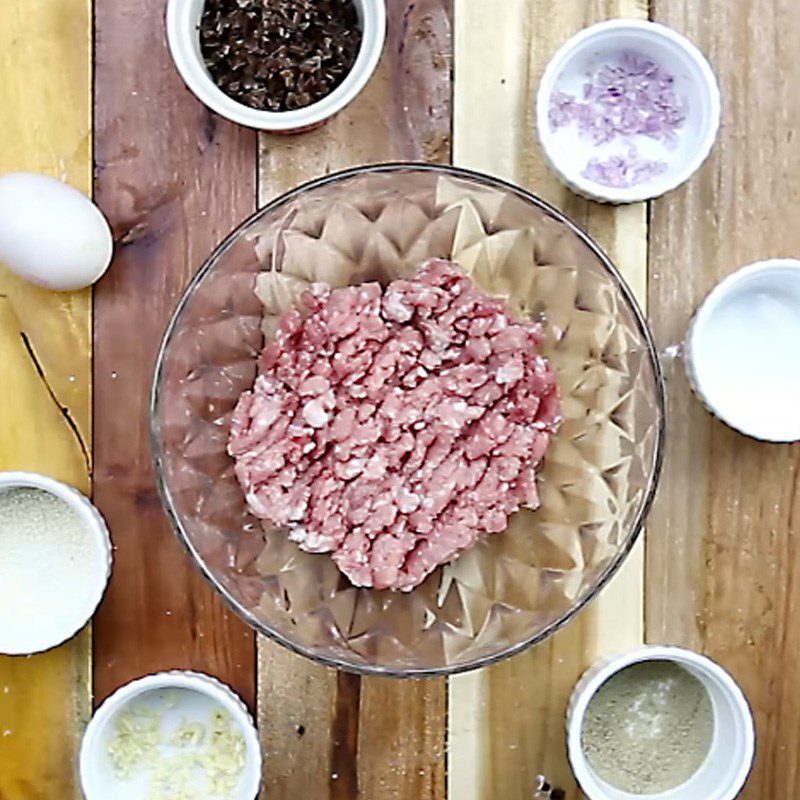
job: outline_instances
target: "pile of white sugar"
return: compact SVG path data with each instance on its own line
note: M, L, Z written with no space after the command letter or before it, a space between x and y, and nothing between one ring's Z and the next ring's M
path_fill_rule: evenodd
M11 653L34 652L57 644L75 633L92 614L98 598L98 582L104 580L107 564L93 534L78 512L60 498L44 490L25 487L0 491L0 652Z

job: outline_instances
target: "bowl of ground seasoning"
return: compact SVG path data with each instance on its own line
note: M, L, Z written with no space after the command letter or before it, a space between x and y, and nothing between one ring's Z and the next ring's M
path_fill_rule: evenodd
M578 781L589 800L631 800L638 797L661 800L733 800L742 789L752 766L755 743L753 717L744 695L732 677L720 665L696 653L675 647L649 646L592 667L576 686L569 708L567 725L569 758Z
M173 60L186 85L208 108L235 122L253 128L283 133L300 132L317 126L346 107L367 85L380 59L386 35L386 0L170 0L167 9L167 35Z

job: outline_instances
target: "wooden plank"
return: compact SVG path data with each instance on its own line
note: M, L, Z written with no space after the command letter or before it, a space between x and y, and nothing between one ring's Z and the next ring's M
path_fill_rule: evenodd
M445 791L444 759L446 688L444 680L414 682L354 677L321 667L282 650L279 646L262 638L259 644L259 719L267 760L264 794L274 800L311 796L318 800L350 800L356 797L404 800L413 797L443 799ZM405 158L448 160L450 137L450 0L404 0L389 4L389 32L385 57L369 87L350 108L319 130L297 137L261 136L260 199L262 203L297 184L321 174L359 164Z
M88 493L90 486L91 407L90 362L91 294L87 292L59 295L30 286L0 269L0 470L23 469L46 473ZM0 173L24 169L59 177L87 194L91 187L91 32L89 0L9 0L3 5L0 45ZM0 796L5 800L31 800L56 797L71 800L79 797L75 765L80 733L90 710L90 634L88 630L55 651L26 659L0 657Z
M358 787L363 798L392 798L398 800L413 798L435 799L445 797L446 769L444 724L446 715L445 680L426 679L399 682L396 678L370 678L362 680L358 750Z
M508 0L501 15L492 4L455 0L455 73L453 162L507 178L548 199L590 232L613 258L641 299L646 285L646 207L642 204L617 209L590 203L571 194L545 169L533 126L535 98L540 75L552 54L568 37L586 25L610 16L647 17L647 3L642 0L606 0L554 4L538 0ZM615 579L597 600L564 630L539 647L495 667L451 679L449 697L448 796L459 800L518 799L531 797L537 776L543 774L574 797L576 791L565 756L564 721L567 700L577 678L600 654L633 646L643 640L643 545L639 544Z
M761 444L737 435L706 413L689 391L680 361L669 366L669 416L676 421L674 434L668 438L665 468L659 497L650 520L648 561L647 638L678 643L704 651L727 667L741 683L756 713L759 740L756 767L742 798L794 797L800 795L800 754L795 742L800 719L797 685L800 680L800 632L793 617L798 607L797 533L800 528L800 447ZM653 17L687 34L710 57L722 85L724 125L710 160L689 184L654 204L652 217L650 303L656 336L662 349L682 340L691 312L717 280L741 265L765 258L800 254L800 229L794 222L800 214L800 149L800 110L794 89L800 79L800 68L792 47L800 38L796 4L790 0L749 0L745 2L710 4L696 0L654 0Z
M110 526L116 549L116 564L109 590L96 621L95 690L99 701L122 683L146 673L167 668L191 668L209 672L234 686L249 702L255 698L254 634L226 609L174 538L159 503L152 473L149 438L148 401L155 354L170 314L186 283L214 247L234 226L255 209L256 135L213 116L184 87L173 67L163 35L163 0L98 0L96 12L96 188L98 201L112 223L117 243L115 262L95 293L95 453L96 499Z

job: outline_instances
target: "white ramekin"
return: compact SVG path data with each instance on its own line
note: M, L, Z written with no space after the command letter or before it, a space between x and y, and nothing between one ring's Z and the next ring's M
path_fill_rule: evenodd
M140 776L138 780L120 780L115 775L108 751L108 744L115 730L115 722L119 714L136 703L157 703L163 715L164 724L179 723L196 715L198 708L219 707L227 711L233 722L241 731L245 741L246 759L235 800L252 800L258 795L262 776L262 754L256 727L244 703L229 687L212 677L189 671L171 671L150 675L133 681L120 688L99 707L88 725L82 741L79 760L80 781L86 800L137 800L144 796L142 781L146 781L146 776Z
M110 575L112 563L112 546L106 522L93 504L77 490L61 482L37 473L25 472L0 472L0 492L15 488L36 488L47 492L61 499L81 517L91 538L92 545L99 557L96 561L99 567L93 570L87 570L85 578L91 591L85 612L70 622L64 620L64 629L52 631L52 635L45 640L32 638L24 644L18 643L14 646L4 646L0 640L0 653L7 655L27 655L52 649L76 635L90 620L97 608L105 591ZM42 576L49 581L54 576ZM0 543L0 557L2 557L2 543Z
M729 426L745 435L768 442L800 442L800 260L784 258L767 260L741 268L716 285L695 312L689 327L683 349L685 367L693 389L708 410Z
M721 102L717 80L707 60L691 42L675 31L658 23L634 19L616 19L588 27L571 38L559 49L546 68L538 90L536 109L537 132L546 160L560 179L576 193L596 201L614 203L627 203L651 199L675 188L689 179L707 158L716 138L720 122ZM598 155L590 139L578 143L563 130L552 131L548 117L551 97L560 87L565 77L582 83L593 65L612 61L625 51L632 51L650 58L676 77L676 88L679 95L686 98L688 105L687 119L680 132L676 149L670 155L670 166L667 171L641 184L623 188L607 187L585 178L582 174L589 159ZM621 150L628 146L619 141Z
M239 124L260 130L288 133L297 133L314 128L346 107L364 88L372 76L381 58L386 36L386 0L354 0L362 28L362 45L353 67L343 82L331 93L319 101L304 108L282 112L263 111L251 108L229 97L216 85L205 67L200 47L199 27L205 0L169 0L167 7L166 28L170 50L177 69L186 84L202 103L217 113Z
M755 749L755 734L752 713L742 691L730 675L716 663L701 655L681 648L666 646L646 646L611 659L604 660L589 669L575 687L569 705L567 717L568 754L575 775L588 800L632 800L646 798L650 800L734 800L744 785L751 770ZM703 765L685 784L666 792L648 795L633 795L611 787L597 776L586 758L581 745L581 735L585 713L592 698L605 682L624 668L645 661L671 661L681 666L703 683L711 699L714 716L714 732L710 751Z

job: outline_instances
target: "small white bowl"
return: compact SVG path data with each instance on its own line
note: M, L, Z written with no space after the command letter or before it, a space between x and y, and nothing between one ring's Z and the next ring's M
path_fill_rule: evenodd
M770 442L791 442L800 440L800 261L792 259L774 259L749 265L728 276L713 289L697 310L689 327L684 348L684 361L689 379L697 395L712 413L731 427L748 436Z
M86 800L140 800L147 795L147 777L145 773L126 780L117 778L108 750L109 744L114 735L119 716L127 710L142 706L159 713L165 731L173 730L185 722L207 720L216 709L223 709L230 715L233 725L239 728L244 738L245 746L245 764L235 795L235 800L253 800L259 792L262 775L262 755L258 735L253 720L243 702L229 687L207 675L186 671L174 671L150 675L134 681L120 688L101 705L87 726L80 750L79 767L81 784Z
M346 107L364 88L372 76L381 58L386 36L386 0L354 0L362 30L361 48L350 72L342 83L326 97L304 108L281 112L264 111L251 108L231 98L216 85L205 66L200 47L199 28L205 0L168 0L166 24L168 42L175 65L187 86L203 104L222 116L244 126L274 132L297 133L314 128Z
M715 800L733 800L743 787L751 770L755 749L755 734L752 713L742 691L730 675L716 663L701 655L681 648L665 646L646 646L609 660L602 661L587 671L577 684L570 700L567 719L568 754L576 779L589 800ZM671 661L684 668L704 685L710 696L714 717L714 731L710 751L698 771L684 784L666 792L646 795L634 795L614 788L601 779L591 767L581 747L582 726L587 708L596 693L606 681L627 667L645 661Z
M537 132L546 159L559 178L576 193L599 202L628 203L651 199L671 190L688 180L707 158L716 138L720 122L721 102L717 81L707 60L689 40L668 27L648 21L632 19L617 19L587 27L571 38L559 49L546 68L538 90L536 109ZM586 77L603 64L615 64L626 51L639 54L651 60L675 76L676 93L687 101L687 118L680 130L674 150L640 135L635 138L640 157L666 161L669 166L666 171L640 184L628 187L609 187L588 179L582 174L589 160L626 152L629 145L619 137L612 143L596 148L591 140L581 137L573 126L552 131L549 120L550 103L554 92L562 90L581 98Z
M5 637L0 624L0 653L7 655L27 655L52 649L76 635L89 621L94 614L103 596L110 576L112 561L112 546L107 526L103 518L93 504L82 494L70 486L41 474L28 472L0 472L0 493L14 488L32 488L44 491L64 501L82 520L89 537L89 545L93 550L91 561L85 565L85 583L87 591L80 605L70 608L65 601L49 619L51 623L49 630L43 631L30 628L24 637L19 636ZM43 574L40 579L51 583L55 578L53 574ZM0 541L0 558L4 546Z

